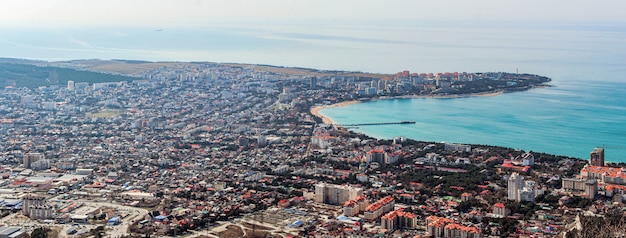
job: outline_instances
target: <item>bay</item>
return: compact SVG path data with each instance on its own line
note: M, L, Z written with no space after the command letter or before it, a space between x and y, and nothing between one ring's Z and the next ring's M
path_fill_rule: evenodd
M605 146L606 161L626 162L626 99L623 95L626 83L614 82L609 84L602 82L582 82L570 81L566 83L558 83L556 87L533 89L529 91L503 94L496 96L481 96L462 98L438 99L429 98L381 100L322 110L322 114L331 118L338 124L402 121L406 120L417 121L414 125L364 126L354 130L374 137L388 139L398 136L425 141L497 145L521 149L582 158L588 158L590 151L597 146Z

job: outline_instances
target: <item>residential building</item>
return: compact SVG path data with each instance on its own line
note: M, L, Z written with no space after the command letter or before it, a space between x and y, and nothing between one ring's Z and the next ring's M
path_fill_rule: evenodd
M510 211L510 210L506 208L505 204L501 203L496 203L493 208L493 214L494 214L499 217L505 217L509 215Z
M392 211L388 213L381 218L381 226L389 231L393 231L397 229L404 228L413 229L417 227L417 218L415 214L398 210Z
M24 155L23 160L23 164L24 168L31 168L31 164L36 161L42 160L46 157L42 154L40 153L28 153Z
M530 166L534 165L534 155L530 153L525 153L522 157L522 165L525 166Z
M587 165L581 169L580 174L582 178L596 179L604 183L617 184L621 185L626 184L626 168L618 168L603 166L599 166Z
M508 199L511 200L518 200L518 192L523 186L524 182L524 178L517 173L515 172L509 176L508 181Z
M471 146L469 145L459 144L445 143L444 145L444 149L447 151L466 152L471 152Z
M597 195L598 187L597 180L593 179L587 179L567 178L562 178L562 187L565 191L578 192L584 192L583 196L587 198L592 199Z
M53 206L47 205L45 197L33 196L28 196L24 198L24 202L22 208L22 213L26 216L30 217L32 219L45 219L52 218L55 210Z
M381 150L371 150L366 153L366 157L364 162L367 163L375 162L382 163L384 162L385 155L385 151Z
M524 201L535 202L535 198L536 194L535 185L536 185L534 181L524 181L524 177L515 172L510 175L508 182L508 200L514 200L520 202Z
M354 199L363 193L363 189L345 185L338 185L322 183L315 184L315 201L321 203L329 204L333 205L344 204L346 201Z
M474 238L481 238L482 234L480 229L476 227L468 226L460 225L462 224L450 223L452 224L447 224L444 228L444 237L453 237Z
M358 195L355 199L347 201L344 204L344 214L347 216L355 216L362 212L367 208L367 204L366 197L363 195L359 196Z
M383 215L385 213L393 210L394 209L395 201L393 197L391 196L387 196L374 203L366 207L364 214L366 222L367 221L373 221L377 219Z
M590 165L595 166L604 166L604 148L598 147L596 147L590 154Z

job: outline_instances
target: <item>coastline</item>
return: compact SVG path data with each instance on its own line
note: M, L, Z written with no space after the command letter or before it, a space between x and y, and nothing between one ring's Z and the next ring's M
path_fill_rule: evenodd
M361 103L361 101L357 100L352 100L350 101L346 101L334 104L318 106L315 106L310 109L311 114L312 114L317 117L322 119L323 123L330 125L335 124L333 120L330 118L321 114L320 111L327 108L343 107L359 103Z
M381 100L396 99L426 99L430 98L437 99L442 99L461 98L481 96L497 96L502 94L506 92L499 90L501 91L495 91L475 93L465 94L447 94L425 95L414 95L392 96L385 96L374 98L371 99L371 101Z
M414 95L392 96L385 96L372 98L368 101L386 100L399 99L426 99L430 98L435 99L443 99L460 98L480 96L497 96L506 93L503 91L494 91L490 92L486 92L466 94L457 94L435 95ZM317 117L322 119L323 123L331 125L336 123L330 118L320 113L320 111L324 109L329 108L343 107L364 102L359 100L349 100L351 101L346 101L328 105L315 106L310 109L310 113Z

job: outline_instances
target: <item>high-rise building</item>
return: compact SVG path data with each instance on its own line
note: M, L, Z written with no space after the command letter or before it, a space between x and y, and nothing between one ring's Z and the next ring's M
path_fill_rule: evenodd
M374 162L383 163L384 161L385 155L385 151L378 149L374 149L369 151L366 153L365 161L363 162L368 163Z
M604 148L598 147L596 147L590 154L590 164L593 166L604 166Z
M36 161L42 160L46 157L43 154L39 153L28 153L24 155L23 160L23 166L28 169L31 168L31 164Z
M75 85L74 81L70 80L67 82L68 84L67 86L68 90L73 91L75 89Z
M512 173L508 180L508 199L511 200L518 200L518 191L521 190L524 184L524 178L517 173L515 172L513 173Z
M535 182L533 181L525 181L524 186L522 189L518 191L518 196L517 201L528 201L534 203L535 203L536 190L535 189Z
M515 172L508 178L508 199L518 201L518 202L525 201L535 202L535 197L537 193L535 189L535 185L536 185L534 181L524 181L524 177Z
M29 195L23 199L23 204L22 209L22 213L32 219L47 219L53 217L55 210L53 206L47 204L45 197L42 197Z
M312 89L316 89L317 87L317 77L311 77L310 80L310 88Z
M597 180L593 179L586 181L584 187L585 195L590 199L594 199L597 193L598 189Z

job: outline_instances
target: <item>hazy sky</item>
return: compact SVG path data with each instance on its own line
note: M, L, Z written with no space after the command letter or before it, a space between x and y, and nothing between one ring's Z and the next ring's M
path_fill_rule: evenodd
M256 63L329 69L359 70L373 72L395 72L401 69L419 70L462 71L512 69L525 63L555 58L570 59L577 57L581 59L609 58L616 54L621 58L623 54L608 46L613 43L623 46L626 22L626 0L334 0L6 0L0 6L0 57L53 60L80 59L84 58L231 62ZM598 39L609 40L588 52L585 44ZM581 30L593 35L569 35Z
M626 6L626 0L601 0L597 1L581 0L418 0L239 0L59 0L20 0L18 1L4 1L0 9L0 27L43 27L47 28L79 26L135 26L158 27L191 26L198 24L225 23L260 24L268 22L275 23L318 24L355 23L369 24L382 21L389 22L454 21L483 21L487 22L504 21L602 22L615 23L626 22L626 14L622 14Z

